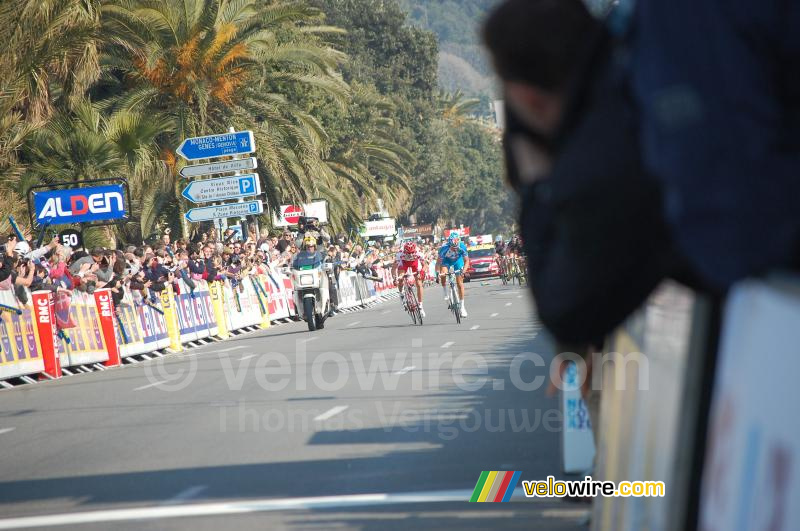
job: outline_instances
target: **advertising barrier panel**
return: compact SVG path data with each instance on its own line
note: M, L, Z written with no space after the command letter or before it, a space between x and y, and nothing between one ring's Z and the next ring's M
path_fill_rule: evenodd
M44 361L37 333L34 317L34 303L30 302L23 306L17 302L11 290L0 290L0 304L3 308L0 312L0 373L0 379L4 379L23 375L39 373L44 371ZM50 313L46 306L44 311Z
M78 365L84 365L109 361L109 356L100 323L99 316L94 296L77 291L73 291L69 312L70 320L76 323L75 327L60 330L58 345L62 367L68 367Z

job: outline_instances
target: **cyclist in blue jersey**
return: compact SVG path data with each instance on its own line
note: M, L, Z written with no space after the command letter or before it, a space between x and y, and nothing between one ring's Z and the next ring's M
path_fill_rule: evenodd
M444 297L449 303L449 298L446 281L446 275L450 267L461 272L456 277L458 292L462 302L461 307L461 317L467 317L464 301L465 295L463 281L463 271L469 267L469 257L466 246L460 239L458 234L451 232L448 237L447 243L441 247L438 253L438 265L440 272L440 278L444 293Z

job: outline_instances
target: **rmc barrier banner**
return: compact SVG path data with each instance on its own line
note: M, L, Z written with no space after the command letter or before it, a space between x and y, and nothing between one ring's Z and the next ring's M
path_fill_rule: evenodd
M70 319L76 323L77 327L60 330L60 339L58 343L62 367L91 364L108 361L109 356L101 327L97 308L94 296L77 291L73 291L71 303L69 309Z

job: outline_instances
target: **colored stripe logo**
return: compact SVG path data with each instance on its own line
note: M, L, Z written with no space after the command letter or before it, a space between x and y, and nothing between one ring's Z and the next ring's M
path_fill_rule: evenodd
M469 501L472 502L509 502L521 475L521 471L483 471L480 476Z

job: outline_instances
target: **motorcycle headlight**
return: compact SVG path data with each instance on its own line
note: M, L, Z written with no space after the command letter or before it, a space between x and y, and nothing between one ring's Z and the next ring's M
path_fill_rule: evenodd
M310 274L302 274L304 275L300 275L300 285L302 286L306 286L313 285L314 283L314 276Z

